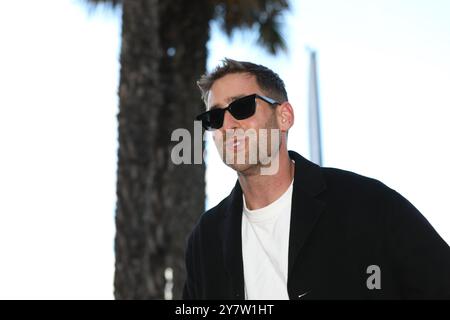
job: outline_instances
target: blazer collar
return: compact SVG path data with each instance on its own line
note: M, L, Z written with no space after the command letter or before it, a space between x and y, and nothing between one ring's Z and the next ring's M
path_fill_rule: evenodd
M319 166L307 160L293 151L289 151L289 155L295 162L295 168L291 214L289 245L288 268L288 282L292 272L293 266L320 216L325 207L325 203L316 197L325 190L326 186L325 181Z
M288 270L288 280L290 277L293 266L301 250L305 244L319 217L325 206L323 202L317 199L316 196L327 188L319 166L309 161L295 152L289 151L290 158L295 161L295 168L291 214L289 245ZM228 197L226 202L224 224L223 223L222 234L225 266L229 274L233 290L233 299L244 299L244 281L242 247L242 236L241 232L243 203L242 202L242 190L238 180L235 186L231 193Z
M243 201L242 200L242 191L238 180L235 186L228 198L226 209L226 214L222 232L224 260L231 282L233 292L232 293L232 299L241 300L245 300L244 285L243 260L242 251L242 232L241 234Z

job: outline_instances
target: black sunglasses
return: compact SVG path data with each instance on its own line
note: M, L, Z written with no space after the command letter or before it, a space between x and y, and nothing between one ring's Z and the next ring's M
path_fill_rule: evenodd
M223 124L224 117L225 111L229 111L230 113L235 119L240 120L246 119L254 115L256 107L256 97L266 102L271 105L279 105L280 103L275 100L268 97L263 96L256 94L252 94L235 100L229 104L226 108L215 108L201 114L196 117L196 120L202 121L202 126L207 130L213 130L221 128Z

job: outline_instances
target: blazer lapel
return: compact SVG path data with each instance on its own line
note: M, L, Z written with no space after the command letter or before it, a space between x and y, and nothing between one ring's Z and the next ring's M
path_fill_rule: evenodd
M295 169L292 204L291 209L291 217L289 243L288 270L288 280L290 277L293 266L300 252L307 240L325 207L325 203L314 197L324 190L326 186L320 170L320 167L309 161L293 151L289 151L289 155L295 162Z
M222 236L223 242L225 266L228 272L231 281L233 293L231 299L241 300L245 299L244 288L243 258L242 253L242 236L241 232L243 203L242 202L242 190L238 181L228 199L228 204L223 226Z

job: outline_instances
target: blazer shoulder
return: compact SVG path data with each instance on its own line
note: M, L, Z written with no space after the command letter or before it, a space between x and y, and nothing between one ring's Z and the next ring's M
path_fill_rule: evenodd
M352 212L358 216L363 217L377 218L380 222L387 216L396 217L400 207L406 215L416 214L417 210L402 195L379 180L349 171L333 168L322 168L327 187L324 197L332 203L340 204L346 208L351 208L350 212Z
M348 201L349 194L352 198L352 203L360 204L358 208L368 208L367 212L375 212L382 221L388 234L398 234L402 230L410 230L411 234L418 234L420 229L427 230L428 234L436 235L435 231L424 216L420 212L410 201L401 194L378 180L357 174L353 172L332 168L322 168L325 176L326 182L331 194L329 198ZM364 210L359 210L358 215L364 214ZM375 217L372 214L371 218Z
M336 190L340 190L340 192L346 192L350 191L354 194L355 193L367 193L383 195L391 194L391 197L395 191L390 188L380 181L376 179L369 177L350 171L335 168L327 167L322 167L321 169L324 177L326 181L327 187Z

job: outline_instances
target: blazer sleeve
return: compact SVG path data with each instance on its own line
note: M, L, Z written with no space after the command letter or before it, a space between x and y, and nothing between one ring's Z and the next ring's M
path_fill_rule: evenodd
M388 247L394 267L395 275L400 286L402 297L406 299L450 299L450 248L421 213L407 200L399 194L392 190L387 203L389 207L387 211Z

